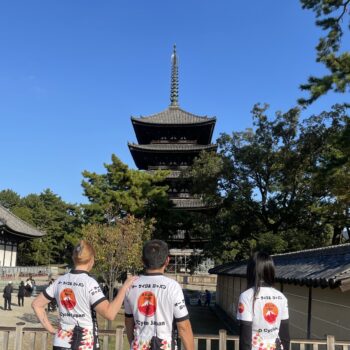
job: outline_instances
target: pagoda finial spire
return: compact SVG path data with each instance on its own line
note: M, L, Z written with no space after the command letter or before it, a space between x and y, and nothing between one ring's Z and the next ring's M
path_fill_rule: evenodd
M171 103L170 106L173 107L177 107L178 105L178 59L176 53L176 45L174 45L173 49L173 53L171 57L172 66L171 71L171 90L170 99Z

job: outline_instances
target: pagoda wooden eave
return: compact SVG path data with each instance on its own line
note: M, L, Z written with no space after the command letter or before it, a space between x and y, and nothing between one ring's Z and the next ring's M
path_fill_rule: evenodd
M216 151L218 145L214 144L204 145L188 143L161 143L145 144L139 145L141 144L128 143L130 151L138 152L159 153L167 153L171 154L176 153L193 153L193 152L197 153L203 151Z
M149 116L131 117L132 123L136 123L146 125L154 125L167 127L168 126L183 126L185 127L191 125L215 124L216 120L216 117L198 116L189 112L185 111L178 107L174 107L170 106L169 108L159 113Z
M215 125L215 120L212 120L199 123L181 124L163 124L143 123L136 119L132 119L132 124L139 144L145 144L150 143L155 140L165 139L169 139L172 137L177 137L178 139L195 140L200 144L207 144L211 143L211 141Z
M171 198L171 200L174 205L173 210L187 210L185 209L192 210L197 210L210 209L210 205L209 207L202 199L198 198Z
M205 120L196 122L192 122L188 123L182 122L164 123L148 122L145 117L135 117L131 117L132 124L137 125L141 125L145 127L157 127L161 128L174 127L174 126L179 127L187 127L185 128L192 127L203 126L208 125L212 125L216 123L216 117L208 118L210 117L202 117L200 118L205 118Z

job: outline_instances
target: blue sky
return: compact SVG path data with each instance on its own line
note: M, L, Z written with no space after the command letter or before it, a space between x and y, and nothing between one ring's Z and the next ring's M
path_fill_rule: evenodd
M103 163L110 162L111 153L115 154L131 167L135 167L126 143L136 140L129 116L147 115L162 111L169 105L170 81L170 58L173 44L176 43L179 57L179 100L181 108L196 114L218 117L213 140L222 132L240 131L252 125L250 110L256 102L269 102L271 114L278 110L287 111L302 94L298 87L311 74L323 74L322 67L315 63L315 46L321 33L314 23L314 13L302 10L298 0L279 1L265 0L237 1L229 0L212 1L206 0L97 1L86 0L32 1L4 1L0 3L0 107L1 151L0 190L8 188L22 195L40 192L48 187L65 200L73 203L86 202L81 186L83 169L103 173ZM345 96L328 94L308 109L307 114L316 113L336 102L345 100Z

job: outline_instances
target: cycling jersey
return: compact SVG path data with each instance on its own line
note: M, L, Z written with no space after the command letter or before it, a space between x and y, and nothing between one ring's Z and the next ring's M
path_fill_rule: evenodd
M134 330L134 339L132 345L133 350L149 349L151 339L155 336L161 340L162 349L170 349L172 343L173 321L178 322L185 320L189 318L187 309L185 304L183 292L179 284L175 281L160 274L145 274L135 281L128 291L124 302L125 310L125 316L134 318L135 325Z
M260 287L260 289L254 303L254 311L253 306L254 289L251 288L241 294L239 300L237 311L237 320L252 322L252 350L271 350L276 348L276 340L279 336L279 332L281 321L289 318L287 298L280 292L272 287Z
M97 326L96 313L94 309L98 304L106 299L98 284L86 271L72 270L71 272L59 278L49 286L46 289L43 294L49 301L56 299L58 305L60 320L60 325L54 339L54 346L71 349L87 350L88 349L100 349L97 333Z

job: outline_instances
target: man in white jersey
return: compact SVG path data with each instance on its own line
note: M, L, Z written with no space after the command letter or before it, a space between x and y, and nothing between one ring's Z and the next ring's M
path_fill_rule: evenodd
M125 322L126 330L129 342L133 350L155 350L159 349L168 350L175 348L174 329L173 325L175 320L179 335L184 346L185 350L194 350L194 345L193 334L182 290L179 284L175 281L163 275L166 268L169 262L168 247L164 241L158 240L153 240L147 242L143 248L143 255L142 257L145 269L145 273L138 278L131 286L125 298Z

